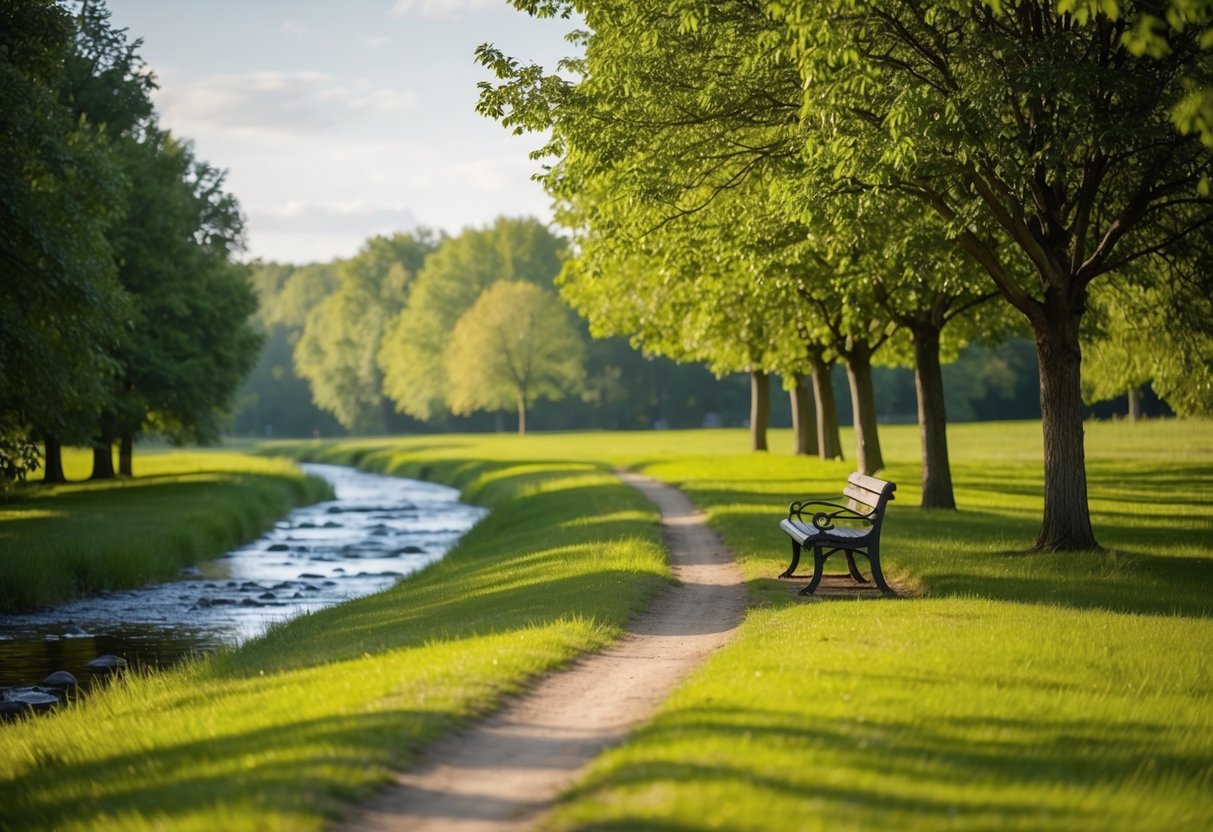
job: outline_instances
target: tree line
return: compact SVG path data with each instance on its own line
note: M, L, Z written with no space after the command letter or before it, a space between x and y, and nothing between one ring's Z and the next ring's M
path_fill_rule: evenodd
M569 255L567 242L534 218L502 218L486 228L468 228L453 237L421 230L371 238L354 257L312 264L255 263L252 270L260 301L256 320L266 344L238 398L233 432L257 437L494 430L536 427L543 429L637 429L742 425L752 409L750 383L743 374L715 375L708 366L643 353L621 336L593 338L586 323L554 303ZM950 409L962 419L1037 418L1035 359L1023 338L1000 344L975 344L958 351L945 371ZM914 410L913 379L906 370L886 365L873 370L878 408L884 420L899 421ZM525 396L525 414L520 414L518 378L499 347L508 333L526 344L528 312L546 348ZM772 424L788 424L792 400L772 390L769 409ZM841 398L836 423L851 423L849 400ZM830 383L837 394L846 392L846 382L837 371Z
M103 4L89 0L68 4L31 0L0 1L0 214L0 483L13 482L41 465L47 482L63 481L60 446L69 443L94 447L94 478L114 477L113 446L118 443L120 472L130 474L134 438L149 429L178 442L217 439L233 395L256 356L261 340L248 321L257 304L246 268L233 259L242 248L243 222L236 200L224 190L224 174L194 156L191 144L158 126L150 96L156 81L139 56L140 41L113 27Z
M452 430L503 429L508 414L511 429L646 428L656 425L701 426L705 414L735 412L740 391L733 385L719 385L706 369L643 356L622 339L590 340L583 322L557 301L555 281L567 256L567 242L535 219L503 217L485 228L468 228L453 236L423 229L370 238L354 257L299 266L279 263L255 263L253 277L261 300L257 320L267 344L240 396L233 425L237 433L262 436Z
M487 43L478 58L499 80L481 83L480 111L513 130L547 133L542 178L577 253L565 271L564 294L599 333L627 334L651 352L751 373L760 405L769 373L779 373L801 390L796 418L805 446L834 455L829 367L845 365L856 422L858 466L869 473L883 467L871 383L873 357L891 351L913 358L922 442L923 506L953 508L940 358L965 342L1027 327L1038 357L1044 450L1045 510L1036 545L1045 551L1092 548L1083 441L1085 343L1088 395L1135 389L1146 380L1180 413L1209 413L1213 396L1211 164L1213 160L1213 36L1208 2L905 0L868 4L848 0L620 2L513 0L527 14L578 16L586 27L569 36L577 53L551 70L507 56Z

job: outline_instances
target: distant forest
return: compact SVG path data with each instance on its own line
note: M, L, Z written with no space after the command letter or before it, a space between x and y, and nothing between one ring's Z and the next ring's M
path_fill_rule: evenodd
M253 279L261 302L254 320L265 336L264 349L237 398L231 431L244 437L296 437L378 433L515 430L516 420L510 408L459 415L438 407L425 421L402 412L385 392L382 372L373 371L360 384L352 367L376 362L382 334L367 344L341 335L401 316L433 253L446 249L445 261L466 260L450 254L475 252L491 262L479 264L477 271L499 267L503 278L514 272L493 249L508 250L510 231L547 235L534 220L501 220L491 228L466 230L456 237L403 234L373 238L355 257L304 266L261 261L253 266ZM528 418L531 430L691 428L706 426L738 427L747 424L751 406L749 374L735 373L718 378L703 364L680 364L661 356L646 356L622 337L592 338L584 321L576 319L575 328L584 348L584 379L575 394L534 403ZM949 421L1040 418L1035 348L1026 337L1012 336L998 343L970 343L943 369ZM878 416L882 423L915 422L916 405L913 372L907 367L876 366L873 375ZM851 403L844 369L836 365L832 377L840 422L851 424ZM790 426L792 415L788 395L772 384L771 425ZM1126 411L1124 398L1096 406L1091 414L1104 417ZM323 390L339 379L345 385L331 407L322 407ZM309 365L306 353L309 344L328 355L329 367ZM1147 389L1144 404L1147 415L1169 412ZM535 279L550 286L556 275L554 266ZM441 272L458 272L435 262L427 278Z

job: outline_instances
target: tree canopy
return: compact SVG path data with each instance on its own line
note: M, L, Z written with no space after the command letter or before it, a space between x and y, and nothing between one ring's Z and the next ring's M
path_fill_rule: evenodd
M446 345L457 322L489 285L501 280L521 280L549 286L560 269L565 243L536 220L501 218L485 229L467 229L459 235L443 240L426 260L404 307L387 325L377 359L383 372L383 389L401 412L423 421L445 412L448 386L444 358Z
M584 378L584 347L570 321L568 311L553 293L531 282L502 280L490 285L455 325L442 359L450 385L445 398L453 413L462 414L480 410L517 409L519 434L526 432L529 405L541 398L558 400L571 392L577 392Z
M687 217L707 249L728 237L713 233L724 224L699 221L755 179L764 185L736 204L735 225L753 229L746 216L767 190L786 223L803 223L804 263L828 271L808 292L842 315L838 334L850 345L880 331L870 305L874 279L909 253L903 243L924 233L940 263L952 269L949 246L971 259L955 276L910 290L912 298L964 285L947 303L961 309L995 291L1031 326L1038 350L1045 457L1045 512L1036 545L1042 549L1081 549L1096 545L1089 518L1082 440L1080 329L1092 282L1109 274L1149 276L1203 236L1213 218L1208 175L1211 153L1193 103L1212 74L1207 4L952 1L867 4L846 0L815 2L538 3L521 0L514 5L532 14L580 13L586 21L585 58L566 62L563 76L511 60L489 45L479 55L503 82L482 85L481 110L516 130L552 129L548 188L574 219L610 240L653 237ZM1207 296L1208 275L1188 270L1186 292ZM865 357L836 339L829 346L862 371ZM704 308L728 302L697 281ZM761 310L757 280L748 281L746 305ZM910 327L905 310L885 304L894 321ZM732 264L739 251L718 252ZM720 281L736 288L745 277Z

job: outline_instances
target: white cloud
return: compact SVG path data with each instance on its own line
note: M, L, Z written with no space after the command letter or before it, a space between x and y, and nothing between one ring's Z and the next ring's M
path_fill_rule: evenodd
M365 237L372 234L414 229L418 224L416 216L409 208L393 205L379 205L362 202L353 202L340 204L292 202L276 209L249 211L249 228L255 233L273 233L284 232L340 235L355 232Z
M294 36L302 35L306 30L306 26L302 21L296 20L289 20L282 23L280 27L281 31L289 35Z
M412 91L372 87L365 79L342 85L327 73L304 71L288 72L267 71L211 76L190 84L162 89L157 96L157 104L165 122L177 132L189 135L206 130L241 131L296 135L317 133L332 129L353 113L391 111L412 107L417 99Z
M379 49L392 43L391 38L379 35L380 36L369 36L363 39L363 42L369 47L373 49Z
M487 194L496 194L517 189L521 183L526 183L531 176L540 171L539 164L527 158L523 153L517 155L486 157L453 164L452 171L454 177L469 186L472 190Z
M390 14L397 17L418 16L429 19L447 19L457 17L461 12L503 7L503 0L397 0L391 10Z

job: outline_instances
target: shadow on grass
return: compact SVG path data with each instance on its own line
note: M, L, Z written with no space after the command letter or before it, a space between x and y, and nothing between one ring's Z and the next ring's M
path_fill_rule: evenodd
M179 824L194 814L205 816L217 805L227 805L235 811L252 801L261 814L283 818L298 817L301 795L308 795L308 812L334 817L344 802L369 792L368 748L379 766L398 767L407 762L413 742L431 740L453 726L454 718L440 711L399 711L387 713L356 714L293 722L261 730L227 734L79 763L46 756L16 784L9 784L0 811L1 829L59 829L86 817L115 819L124 816L175 819ZM300 749L325 748L325 755L292 753ZM346 769L345 781L333 776L334 769ZM256 789L250 793L249 778L256 780Z
M1131 780L1196 795L1202 795L1210 761L1198 751L1185 755L1160 738L1168 726L1142 722L1118 722L1113 735L1104 721L1094 719L969 717L935 718L929 722L886 715L879 722L860 717L824 719L807 725L802 711L698 706L670 711L632 735L627 757L606 766L565 796L566 803L600 797L610 805L652 806L647 800L611 800L611 790L648 789L673 801L671 789L690 788L725 803L728 789L741 784L778 802L768 804L786 811L788 801L799 802L819 820L822 801L831 810L824 827L840 822L851 828L937 828L945 821L967 829L1002 828L1017 818L1042 818L1038 795L1064 782L1068 788L1112 791L1115 784ZM1099 800L1060 808L1055 804L1046 809L1050 828L1098 828L1108 818ZM644 817L614 817L607 823L578 824L577 828L651 828ZM996 792L964 799L974 783L998 784ZM998 827L981 826L981 815L996 814ZM685 755L678 763L669 759L678 749ZM746 750L762 748L763 753L751 757Z
M882 562L887 572L908 574L931 596L966 596L1153 615L1213 616L1213 499L1213 483L1201 485L1213 476L1213 467L1198 465L1178 471L1166 466L1132 466L1134 473L1127 486L1123 468L1104 464L1092 478L1092 500L1100 502L1092 517L1096 533L1105 550L1046 554L1029 550L1040 524L1039 473L1022 469L965 471L959 501L980 491L1005 499L1005 506L957 511L916 509L913 488L889 509L882 535ZM773 579L789 562L788 542L777 526L786 513L781 495L775 496L746 480L726 485L715 479L708 483L687 482L686 489L698 506L705 509L728 544L744 558L760 562ZM750 585L756 601L778 605L804 602L779 584L759 578ZM1130 487L1134 496L1116 501L1109 495Z

